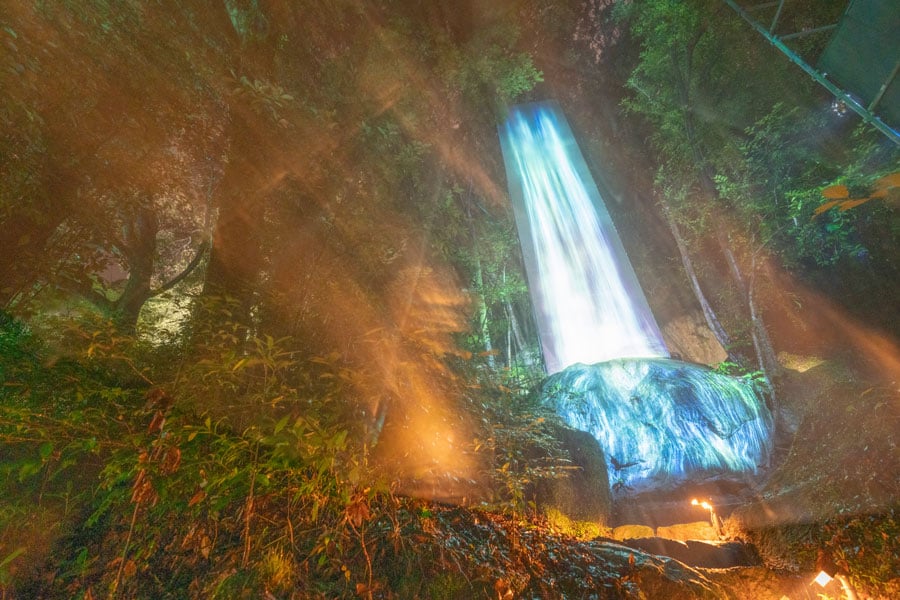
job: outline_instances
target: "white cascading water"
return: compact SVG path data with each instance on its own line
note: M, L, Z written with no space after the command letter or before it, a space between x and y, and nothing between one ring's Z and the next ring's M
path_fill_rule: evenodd
M519 229L525 252L530 288L536 311L546 367L551 374L577 363L590 364L623 357L667 357L668 351L597 188L562 113L551 104L532 104L515 108L500 133L513 198L521 200L514 204Z

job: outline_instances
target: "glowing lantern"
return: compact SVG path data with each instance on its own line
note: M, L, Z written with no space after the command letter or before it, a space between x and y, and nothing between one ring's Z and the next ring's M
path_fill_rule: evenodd
M813 581L822 587L827 586L834 579L829 574L824 571L820 571L818 575L814 579Z

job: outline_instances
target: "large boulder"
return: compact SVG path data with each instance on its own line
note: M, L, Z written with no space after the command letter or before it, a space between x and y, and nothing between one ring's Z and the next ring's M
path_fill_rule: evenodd
M739 542L732 542L712 543L699 540L680 541L658 537L629 539L622 543L626 546L658 556L666 556L677 560L686 565L693 567L714 568L721 569L735 567L746 567L760 565L760 559L752 546Z
M553 436L568 455L573 469L567 471L560 477L543 479L537 482L534 488L534 501L541 510L555 509L574 520L608 523L612 504L605 457L598 441L588 433L570 428L560 424L550 423L549 427Z
M724 361L728 358L728 354L716 338L703 318L701 314L692 312L680 315L665 323L661 329L662 336L671 354L687 361L709 365L713 365Z
M772 449L773 420L769 410L750 382L720 374L704 366L666 359L619 359L591 365L574 365L548 378L544 386L543 402L572 427L589 433L598 440L604 453L613 490L632 491L643 489L675 487L686 482L705 480L714 477L743 476L767 465Z

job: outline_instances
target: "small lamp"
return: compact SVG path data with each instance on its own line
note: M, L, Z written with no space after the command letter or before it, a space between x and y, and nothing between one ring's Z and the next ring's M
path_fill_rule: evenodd
M835 579L825 571L822 569L814 579L813 582L824 588L832 581Z
M698 506L709 511L710 521L711 526L713 527L717 536L721 537L722 534L721 529L721 525L718 519L713 506L709 501L700 501L696 498L691 500L691 506Z
M840 583L846 596L847 600L859 600L855 590L845 575L839 573L835 563L824 551L820 549L817 556L816 565L820 570L818 574L812 581L824 588L836 579Z

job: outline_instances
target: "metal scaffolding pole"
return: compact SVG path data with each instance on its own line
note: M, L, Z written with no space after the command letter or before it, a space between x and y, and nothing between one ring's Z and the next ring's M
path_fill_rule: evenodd
M772 28L768 29L750 16L746 11L733 0L723 0L773 45L820 84L845 104L849 108L861 116L864 121L877 129L896 144L900 145L900 134L885 123L870 110L859 103L844 90L826 78L825 75L810 65L801 57L787 46L783 40L792 36L781 37L774 35L773 31L781 12L783 1L778 4L778 12L772 22ZM873 102L871 107L878 103Z

